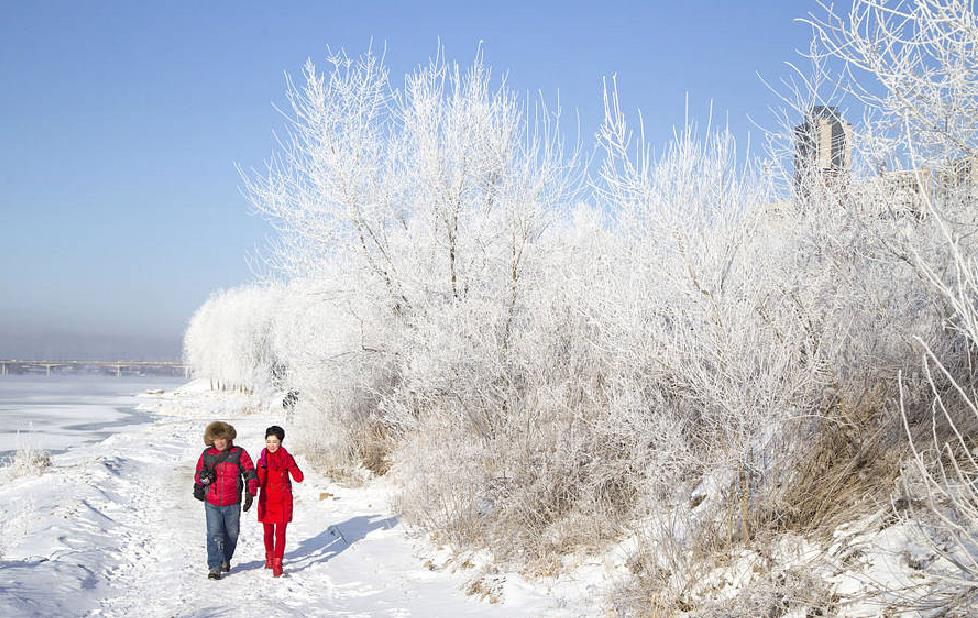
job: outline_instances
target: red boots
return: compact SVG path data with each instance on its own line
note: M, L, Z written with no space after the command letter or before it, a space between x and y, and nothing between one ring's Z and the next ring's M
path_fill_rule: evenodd
M274 552L266 551L264 568L272 570L273 577L277 578L282 576L283 572L283 558L273 558Z

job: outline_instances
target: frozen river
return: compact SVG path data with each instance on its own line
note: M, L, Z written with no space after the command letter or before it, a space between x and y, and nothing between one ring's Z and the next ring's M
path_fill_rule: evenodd
M162 377L67 376L31 376L7 375L0 378L0 458L6 457L23 446L28 445L55 453L62 452L75 446L104 439L119 429L150 422L153 415L136 409L140 399L136 396L148 389L171 390L186 382L184 378Z

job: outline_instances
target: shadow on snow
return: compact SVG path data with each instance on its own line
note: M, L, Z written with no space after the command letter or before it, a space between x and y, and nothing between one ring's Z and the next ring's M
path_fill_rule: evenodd
M396 517L383 517L379 515L353 517L339 524L330 526L314 537L300 540L298 548L285 553L284 557L287 573L299 573L317 564L327 562L367 536L371 532L378 529L390 529L398 523ZM246 571L263 568L264 561L252 561L237 565L236 571Z

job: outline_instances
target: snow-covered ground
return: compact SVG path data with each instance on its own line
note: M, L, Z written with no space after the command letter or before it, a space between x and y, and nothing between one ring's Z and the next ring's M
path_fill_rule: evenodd
M207 581L203 506L192 497L192 475L206 422L218 418L231 422L238 430L237 444L256 454L263 442L263 428L274 422L288 427L283 418L244 409L247 398L215 394L190 385L175 394L144 398L142 407L156 419L141 426L114 426L112 436L92 444L81 443L52 458L51 466L39 474L14 478L8 469L0 474L0 616L212 616L235 615L286 616L593 616L600 610L585 601L588 588L573 580L553 588L528 584L515 573L495 573L475 556L462 559L413 535L389 508L389 490L382 481L355 488L339 486L320 475L299 456L307 481L296 487L295 522L289 526L285 558L286 578L274 580L264 568L261 529L254 510L242 516L242 531L231 574L220 581Z

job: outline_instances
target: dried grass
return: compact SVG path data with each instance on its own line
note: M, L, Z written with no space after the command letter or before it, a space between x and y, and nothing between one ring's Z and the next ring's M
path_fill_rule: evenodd
M826 540L840 524L884 507L900 472L900 462L906 445L899 431L899 418L884 411L878 405L865 405L849 412L840 404L826 413L819 423L811 445L795 463L786 482L758 512L755 526L774 532L793 532Z
M28 444L18 449L15 453L0 464L7 481L25 477L41 475L51 464L51 454L47 451Z
M389 471L393 463L392 456L396 443L391 431L381 424L377 423L369 423L361 428L355 439L359 453L360 462L365 469L376 475L384 475Z

